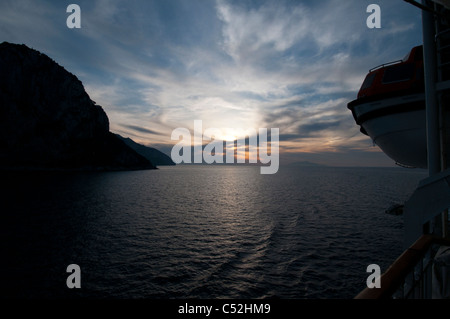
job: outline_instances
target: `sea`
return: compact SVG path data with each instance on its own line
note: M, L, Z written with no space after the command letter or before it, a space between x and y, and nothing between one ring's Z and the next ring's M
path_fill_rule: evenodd
M385 210L394 204L402 204L410 197L420 181L427 176L426 171L394 167L382 168L352 167L306 167L282 166L275 175L261 175L259 167L244 165L179 165L163 166L156 170L101 172L2 172L0 192L1 298L50 299L80 298L95 299L261 299L266 298L289 299L351 299L366 287L367 265L378 264L382 272L403 252L403 216L386 214ZM80 288L68 288L71 273L67 266L74 264L79 267L78 278Z

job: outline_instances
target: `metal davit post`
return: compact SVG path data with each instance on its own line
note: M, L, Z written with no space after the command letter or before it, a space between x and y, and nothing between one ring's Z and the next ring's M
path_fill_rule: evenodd
M435 18L434 11L422 10L422 24L423 40L424 62L425 95L426 107L426 122L427 144L427 152L428 172L430 177L442 171L441 162L442 164L442 153L444 145L441 142L440 123L441 125L439 100L437 98L436 82L438 78L437 73L438 66L437 62L436 37L437 30ZM440 220L437 216L435 220L444 234L445 233L444 220ZM426 0L422 0L422 5L429 8L433 5ZM429 224L425 227L429 228Z
M438 90L442 83L438 82L438 73L436 41L436 22L439 23L436 19L436 6L427 0L422 0L422 22L423 40L426 117L427 151L427 156L429 177L421 181L413 194L405 204L404 214L405 232L405 249L414 243L421 235L431 233L437 235L443 235L441 233L445 233L446 223L443 222L442 213L450 206L450 170L443 170L441 163L442 149L445 145L441 143L441 111L439 101L437 96Z
M427 148L428 168L429 176L433 176L441 171L441 161L439 117L439 107L436 95L436 88L437 72L435 36L435 22L433 13L422 9L423 50L424 52L424 67L425 87L426 109ZM427 6L427 0L422 0L422 5Z

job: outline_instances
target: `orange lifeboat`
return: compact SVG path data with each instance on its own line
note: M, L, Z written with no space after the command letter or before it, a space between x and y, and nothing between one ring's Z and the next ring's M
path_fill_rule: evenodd
M348 107L352 112L355 121L360 127L362 133L371 137L373 141L386 154L401 166L427 168L426 132L425 111L424 77L423 68L423 46L416 46L401 60L384 64L370 70L366 76L357 95L357 99L348 103Z

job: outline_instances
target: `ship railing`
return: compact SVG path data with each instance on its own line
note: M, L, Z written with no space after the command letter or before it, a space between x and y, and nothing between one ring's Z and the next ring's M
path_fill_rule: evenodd
M378 69L379 69L389 66L402 63L403 62L405 61L401 60L397 60L395 61L390 62L383 64L379 65L369 70L369 73Z
M354 299L429 299L433 298L433 264L434 258L440 246L450 246L450 240L430 235L422 235L413 245L404 251L384 273L380 276L380 288L364 288Z

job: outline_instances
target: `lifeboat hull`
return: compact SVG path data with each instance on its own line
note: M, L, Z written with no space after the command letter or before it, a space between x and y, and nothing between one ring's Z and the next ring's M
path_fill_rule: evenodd
M403 166L421 168L427 168L426 116L425 111L425 98L424 93L419 93L374 100L369 100L359 99L349 103L348 107L351 111L356 122L361 128L361 132L369 136L378 147L388 156L398 164Z

